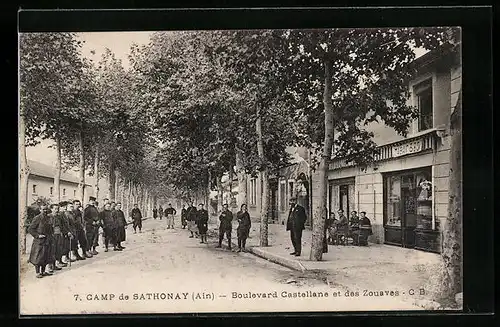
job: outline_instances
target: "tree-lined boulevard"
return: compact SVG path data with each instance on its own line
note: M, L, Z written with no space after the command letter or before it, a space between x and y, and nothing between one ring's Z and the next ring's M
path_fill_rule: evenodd
M193 201L208 204L210 191L221 192L222 176L238 176L239 189L237 205L247 203L246 177L260 175L262 182L262 206L260 214L259 246L268 247L269 176L291 160L286 147L301 146L311 149L313 169L319 174L319 201L313 204L311 260L322 261L327 200L327 169L332 158L346 158L362 167L370 165L377 153L372 134L363 129L363 125L376 121L386 124L405 137L411 120L416 116L415 109L407 104L409 79L415 74L415 47L433 51L442 46L455 46L458 31L450 28L399 28L389 29L267 30L155 32L148 45L132 47L130 57L131 68L127 71L111 51L106 51L97 63L80 56L82 43L73 33L25 33L20 35L20 227L21 254L25 252L26 243L28 178L29 168L25 149L44 139L55 140L57 159L54 187L55 201L60 202L59 174L66 167L78 167L80 179L77 199L85 204L85 177L88 173L96 179L96 187L100 178L107 178L111 201L121 201L127 214L136 202L143 212L157 204L159 198L176 198L186 203ZM166 275L182 261L187 261L185 283L196 283L198 267L208 267L215 279L228 275L232 284L245 283L240 271L216 272L209 262L208 255L175 241L182 230L170 233L158 232L170 247L163 248L169 254L161 261L158 246L152 245L137 248L139 259L126 258L129 269L139 269L144 276L160 272ZM461 178L451 178L449 220L443 231L443 258L446 269L442 275L443 297L452 299L461 289ZM266 263L247 254L227 264L236 266L243 260L247 265L244 274L256 269L255 284L274 277L265 275ZM115 264L101 269L114 277L113 269L122 269L124 254L106 259ZM460 136L454 133L451 163L459 161ZM460 131L460 112L453 117L452 131ZM115 280L106 285L111 289L116 283L133 285L132 281ZM101 266L97 263L87 267L97 273ZM154 237L152 232L140 237ZM200 266L190 261L201 260ZM150 272L147 265L156 265ZM148 246L155 248L149 252L145 250ZM452 171L460 175L460 168Z

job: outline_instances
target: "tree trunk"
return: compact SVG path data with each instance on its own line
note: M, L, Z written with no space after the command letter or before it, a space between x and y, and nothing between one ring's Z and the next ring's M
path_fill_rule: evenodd
M109 165L108 180L108 185L109 201L115 201L115 182L116 178L115 171L115 165L114 161L111 161Z
M79 175L78 194L78 198L81 202L82 204L84 203L85 189L85 160L84 155L83 136L83 132L81 129L77 134L77 138L79 150Z
M232 189L233 179L234 174L233 173L233 167L230 167L228 176L229 178L229 207L232 207L232 203L233 203L232 199L233 199Z
M222 212L223 200L223 194L221 178L223 177L218 177L217 180L218 199L217 204L217 211L218 213Z
M210 211L209 207L210 205L210 201L211 183L211 172L212 171L208 170L207 185L206 189L205 200L206 209L209 213Z
M238 178L238 189L237 202L238 208L240 208L242 204L247 204L247 176L244 169L242 160L241 155L241 153L237 148L236 153L236 171Z
M261 182L262 188L261 209L260 214L261 218L260 229L260 246L264 247L268 247L268 211L269 207L268 190L269 183L268 174L265 157L264 148L262 128L262 121L260 103L257 106L257 118L256 122L257 142L258 155L261 163L260 172Z
M28 199L28 191L29 169L26 153L26 119L23 112L20 114L19 129L19 140L20 162L20 173L19 206L19 218L20 247L20 251L22 254L26 253L26 230L28 226L26 226L27 215Z
M318 261L322 260L324 240L325 232L324 234L325 219L327 214L326 210L327 206L327 184L328 186L327 175L328 165L330 161L332 153L332 147L334 139L334 123L332 97L332 82L331 78L332 62L329 60L325 60L325 75L324 98L323 98L325 114L325 133L323 153L322 154L318 169L319 180L318 201L317 205L314 211L312 222L312 244L310 256L310 260L314 260Z
M99 148L100 147L96 146L94 164L94 168L95 186L94 184L95 192L95 197L99 202Z
M443 227L443 238L441 255L445 266L441 283L442 288L441 293L444 298L454 300L456 294L462 292L462 279L463 275L462 270L462 116L461 93L460 91L457 107L451 115L450 122L450 135L451 139L450 160L448 215Z
M115 169L115 194L114 196L115 202L118 201L119 197L119 182L120 176L119 171Z
M55 168L54 183L54 187L55 199L54 203L58 203L61 202L60 186L61 166L61 141L59 137L56 137L56 159Z

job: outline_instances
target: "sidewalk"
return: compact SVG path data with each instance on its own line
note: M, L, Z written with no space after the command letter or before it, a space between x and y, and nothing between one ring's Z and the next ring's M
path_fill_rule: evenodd
M269 247L259 247L260 224L253 223L247 243L248 250L256 255L292 269L321 278L330 285L352 291L357 291L361 293L365 290L372 291L399 291L406 300L427 309L438 309L439 303L432 301L437 297L438 275L441 266L441 258L439 254L429 253L412 249L386 245L369 243L368 247L329 245L328 252L323 254L323 261L311 261L309 257L311 249L312 231L304 230L302 240L302 255L298 258L289 254L293 251L289 233L283 225L270 224L268 233ZM236 242L236 228L237 224L233 224L233 242ZM217 226L209 226L216 233Z

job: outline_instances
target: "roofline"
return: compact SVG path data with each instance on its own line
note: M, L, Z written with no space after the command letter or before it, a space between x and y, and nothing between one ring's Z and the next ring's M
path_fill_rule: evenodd
M30 172L29 175L31 175L46 178L50 179L54 179L54 176L50 176L34 173ZM79 182L73 181L70 180L62 177L61 176L60 180L66 182L72 183L75 184L79 184ZM93 185L89 184L85 183L86 186L91 186Z

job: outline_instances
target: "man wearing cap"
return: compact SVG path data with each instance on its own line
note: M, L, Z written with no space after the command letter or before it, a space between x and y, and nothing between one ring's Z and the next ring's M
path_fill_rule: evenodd
M83 214L83 218L85 222L85 226L87 237L87 251L93 255L97 255L96 246L98 236L99 228L99 210L95 207L95 203L96 197L89 197L89 205L85 209Z
M43 203L41 203L39 209L40 213L33 218L28 228L28 233L33 236L33 241L30 252L29 261L31 263L35 266L36 276L38 279L53 274L45 271L45 266L51 263L50 255L53 233L53 229L48 212L47 206Z
M104 210L99 213L100 222L103 227L105 239L104 242L105 248L105 252L108 252L110 250L108 248L110 243L113 243L113 251L122 251L117 246L116 237L116 233L115 218L111 209L111 203L107 203L104 208Z
M196 223L197 217L197 210L194 206L192 201L190 201L189 205L186 211L186 220L188 224L188 230L189 230L191 234L188 238L194 238L195 233L197 237L199 232Z
M116 238L117 248L122 249L122 250L126 248L121 245L121 242L125 241L126 237L126 228L127 224L124 212L121 209L122 205L119 201L116 205L116 209L113 213L114 221L116 228Z
M74 253L77 260L84 260L87 258L91 258L92 256L87 250L87 243L82 212L81 208L81 204L80 200L74 200L73 203L73 211L72 211L75 223L75 230L76 232L74 244L75 244L75 249ZM78 244L82 252L81 256L79 255L77 246Z
M201 241L199 242L207 244L207 240L208 222L209 218L208 215L208 211L204 209L204 204L200 203L198 207L197 213L197 217L196 221L200 236Z
M290 255L301 256L301 243L302 233L305 228L305 223L307 219L305 209L301 206L296 203L296 198L292 197L289 202L290 206L290 209L286 227L286 230L290 232L291 239L294 250Z
M222 241L225 234L227 237L228 245L228 249L231 250L232 248L231 238L232 228L232 224L233 216L232 212L228 209L228 205L227 203L223 205L223 209L219 217L220 222L219 231L219 243L217 247L217 248L221 248L222 246Z
M73 203L69 201L65 201L60 203L61 209L64 210L61 214L64 221L66 225L68 232L64 236L65 241L64 258L68 261L75 262L77 258L75 253L77 249L75 237L76 233L76 226L73 214Z
M62 217L59 204L50 204L51 212L49 215L50 219L53 229L54 233L53 240L54 240L53 245L51 249L51 259L49 271L56 270L61 270L61 267L66 267L67 263L63 262L62 257L64 253L65 247L65 243L64 236L67 231L67 227Z

